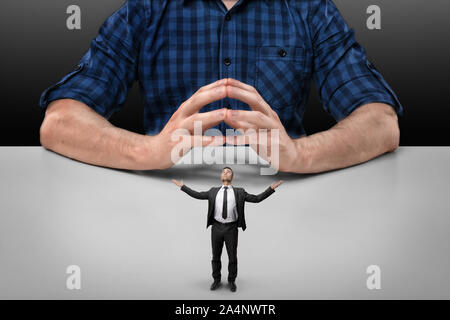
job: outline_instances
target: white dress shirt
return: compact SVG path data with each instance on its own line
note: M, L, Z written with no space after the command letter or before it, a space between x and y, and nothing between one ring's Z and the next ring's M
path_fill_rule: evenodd
M237 221L237 210L235 196L233 188L231 185L228 185L227 196L227 219L223 219L222 214L223 205L224 189L225 185L222 185L221 189L218 191L215 202L215 209L214 218L220 222L227 223Z

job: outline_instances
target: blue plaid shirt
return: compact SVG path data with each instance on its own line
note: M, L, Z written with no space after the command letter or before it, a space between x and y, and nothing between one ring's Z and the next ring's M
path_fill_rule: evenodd
M290 136L295 138L305 134L302 122L312 78L318 91L323 108L338 121L344 118L359 106L373 102L381 102L391 105L398 114L402 115L403 109L397 97L380 73L367 58L365 51L355 40L354 30L350 29L331 0L239 0L229 12L221 0L129 0L106 20L75 70L66 75L58 82L43 92L39 104L45 109L50 101L63 98L69 98L81 101L107 119L123 106L130 88L135 80L139 81L142 100L144 104L144 127L146 134L153 135L159 133L177 108L202 86L223 78L234 78L255 87L268 104L276 111ZM250 110L249 105L234 99L226 98L204 106L200 112L209 111L225 107L236 109ZM229 125L222 123L215 127L225 133Z

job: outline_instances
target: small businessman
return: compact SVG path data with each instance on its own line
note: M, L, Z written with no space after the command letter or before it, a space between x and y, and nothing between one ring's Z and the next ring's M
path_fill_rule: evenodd
M212 276L214 280L210 287L211 291L217 289L221 284L221 258L224 241L226 247L229 260L228 269L228 283L231 291L235 292L237 288L235 281L237 274L237 259L238 229L240 226L244 232L246 227L244 211L244 206L245 202L259 203L274 193L276 188L282 184L282 180L273 183L263 192L257 195L247 193L244 188L232 186L233 172L230 167L223 167L221 175L222 187L212 187L209 191L198 192L186 186L183 182L172 179L172 182L193 198L204 200L208 200L207 229L211 224L212 262Z

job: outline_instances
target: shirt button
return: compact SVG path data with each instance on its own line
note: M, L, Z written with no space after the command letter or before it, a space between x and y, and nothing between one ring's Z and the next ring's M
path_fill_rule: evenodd
M229 58L225 58L224 60L224 64L227 66L229 66L231 64L231 60Z
M226 21L230 21L231 19L231 14L230 13L226 13L225 18Z
M288 54L287 53L284 49L280 49L279 52L278 52L281 57L284 57Z

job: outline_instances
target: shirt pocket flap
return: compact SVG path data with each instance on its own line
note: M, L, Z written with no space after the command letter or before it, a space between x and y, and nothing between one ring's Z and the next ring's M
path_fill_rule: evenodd
M275 46L260 46L259 49L259 58L262 59L271 59L269 58L284 60L295 60L299 61L304 60L305 49L302 47L297 47Z

